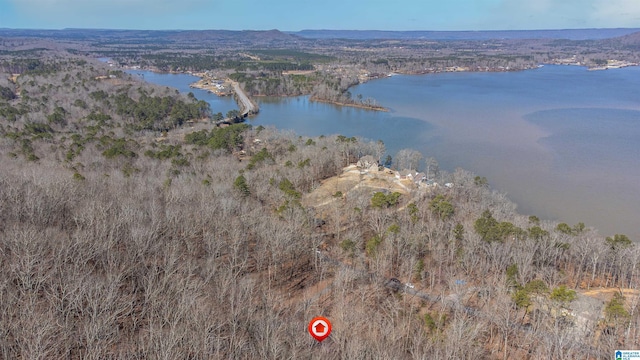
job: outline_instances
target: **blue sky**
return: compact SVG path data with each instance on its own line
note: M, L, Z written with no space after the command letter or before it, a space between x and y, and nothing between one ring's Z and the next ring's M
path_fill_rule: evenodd
M305 29L454 30L491 30L640 27L640 0L312 0L91 0L0 0L0 28L68 28L165 29L225 29L234 30L251 29L260 30L275 29L293 31Z

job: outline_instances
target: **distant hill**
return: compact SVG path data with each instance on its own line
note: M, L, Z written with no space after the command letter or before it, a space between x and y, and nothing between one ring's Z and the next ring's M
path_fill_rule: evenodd
M479 40L502 39L557 39L580 40L599 40L623 37L640 31L640 28L628 29L581 29L547 30L483 31L392 31L370 30L304 30L296 32L282 32L278 30L259 31L249 30L240 31L222 30L124 30L102 29L67 29L57 30L35 29L12 29L0 28L0 37L45 38L79 40L113 39L140 40L156 40L160 42L183 41L264 41L268 43L278 42L299 41L303 39L343 39L362 40L383 39L406 40Z
M76 40L116 39L123 40L153 40L159 42L203 41L257 41L272 42L293 41L301 39L294 35L281 32L277 30L259 31L202 30L122 30L100 29L73 29L51 30L21 29L0 29L0 36L7 37L40 38L65 39Z
M242 31L214 30L191 30L187 31L176 31L169 35L169 38L180 40L196 40L200 39L207 40L237 40L260 41L289 41L299 39L296 35L284 33L278 30L260 31L252 31L248 30Z
M580 40L595 40L619 37L640 31L637 27L636 29L575 29L553 30L524 30L502 31L390 31L368 30L304 30L297 32L288 32L305 38L322 39L352 39L359 40L382 39L447 40L479 40L502 39L557 39Z
M640 50L640 32L635 32L630 34L619 37L607 41L614 44L625 48L630 49Z

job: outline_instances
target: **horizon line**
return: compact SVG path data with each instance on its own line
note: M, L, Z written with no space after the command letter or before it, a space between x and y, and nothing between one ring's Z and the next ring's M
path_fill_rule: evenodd
M146 29L124 28L102 28L80 27L50 28L31 28L27 27L23 28L0 27L0 30L22 30L45 31L88 30L134 31L231 31L238 32L249 31L262 32L277 31L285 33L294 33L306 31L341 31L364 32L455 32L508 32L529 31L564 31L587 30L640 30L640 27L604 27L600 28L596 27L578 28L549 28L527 29L484 29L480 30L476 29L458 30L429 30L431 29L409 30L364 29L335 29L323 28L295 30L265 29L204 29L206 28L198 29L174 28L172 29Z

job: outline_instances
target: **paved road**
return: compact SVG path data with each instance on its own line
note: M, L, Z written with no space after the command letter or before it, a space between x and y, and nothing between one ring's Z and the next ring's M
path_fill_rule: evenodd
M240 104L240 110L243 115L247 113L257 113L257 108L251 101L245 93L241 88L237 82L232 82L233 88L238 97Z

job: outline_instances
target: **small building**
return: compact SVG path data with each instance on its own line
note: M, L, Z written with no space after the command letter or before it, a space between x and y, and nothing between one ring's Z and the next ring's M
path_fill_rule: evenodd
M374 157L370 155L367 155L360 158L357 163L357 166L362 169L369 169L375 166L376 170L378 166L378 161Z
M417 184L418 184L421 182L426 181L427 178L425 173L420 172L420 173L415 174L413 177L413 181Z
M410 170L405 169L398 172L396 172L396 178L401 179L399 180L413 179L414 173Z
M427 187L438 187L438 183L433 180L427 180L422 183L423 184Z

